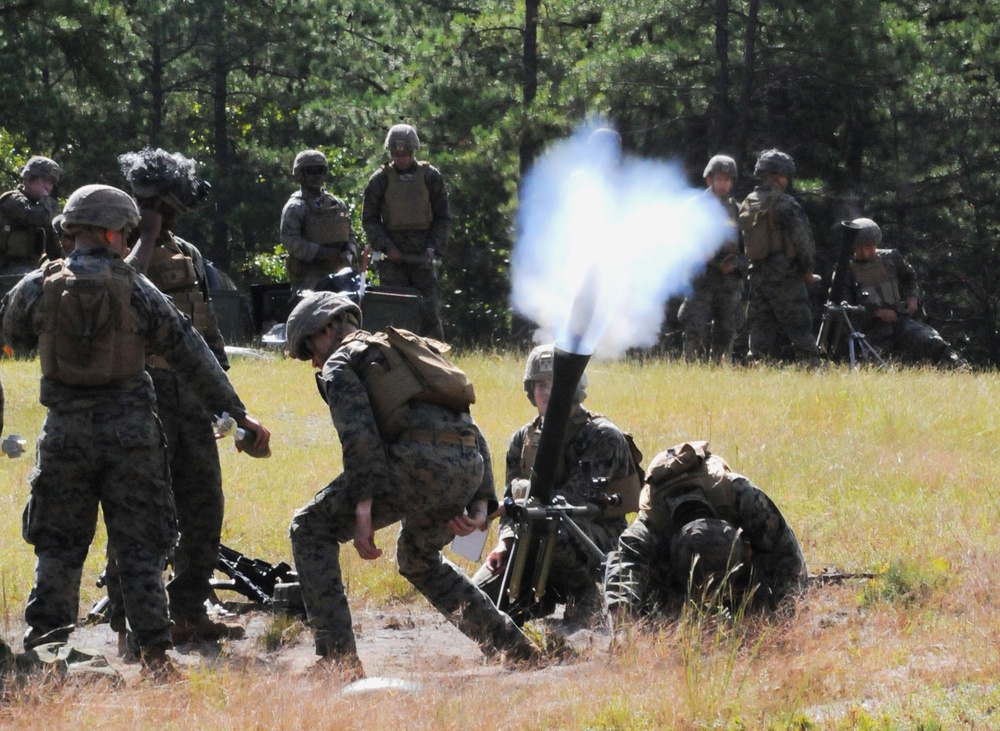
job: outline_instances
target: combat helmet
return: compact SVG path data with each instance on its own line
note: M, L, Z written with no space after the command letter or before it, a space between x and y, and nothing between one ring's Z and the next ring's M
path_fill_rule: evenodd
M385 149L389 151L406 151L413 152L421 147L420 140L414 127L407 124L398 124L391 127L386 137L384 144Z
M62 213L62 228L68 233L75 233L84 227L95 227L106 230L119 231L129 227L135 227L139 221L139 212L134 199L122 190L107 185L93 184L79 188L71 194L66 203Z
M793 176L796 170L794 161L791 156L776 149L771 149L761 152L756 163L754 171L754 176L758 178L770 173L785 175L789 178Z
M119 165L137 198L156 198L177 213L187 212L206 200L211 190L211 184L195 175L198 162L179 153L170 153L162 149L146 148L140 151L122 154L118 159Z
M718 174L730 175L735 179L737 176L737 165L735 159L726 155L718 154L710 159L707 164L703 173L703 178L707 178L711 175Z
M335 319L345 318L360 329L362 321L361 308L344 294L324 291L307 293L290 314L286 323L286 350L289 355L300 360L311 360L311 355L306 345L307 340L321 331Z
M715 518L700 518L687 523L678 530L671 539L670 550L673 578L679 584L703 591L710 588L717 590L724 581L737 587L741 585L748 570L744 563L743 542L738 531L726 521Z
M54 181L58 181L61 171L60 165L53 160L47 157L41 156L32 156L21 169L21 176L22 180L26 180L30 177L37 177L46 178Z
M852 221L853 227L859 230L854 242L854 246L865 245L873 245L877 247L880 245L882 238L882 233L880 228L876 222L869 218L857 218Z
M534 395L534 386L535 382L552 380L554 371L554 347L551 343L535 347L529 354L527 359L523 381L523 386L529 400L533 405L537 406ZM574 398L574 403L582 403L586 397L586 388L589 382L585 372L581 377Z
M310 149L299 152L296 156L293 164L292 175L295 180L301 181L304 176L304 172L305 168L322 166L327 172L330 168L325 154L318 150L314 150Z

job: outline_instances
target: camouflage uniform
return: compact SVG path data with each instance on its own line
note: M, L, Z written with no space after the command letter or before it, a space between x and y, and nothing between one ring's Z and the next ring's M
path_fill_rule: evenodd
M399 572L454 624L487 651L496 650L525 656L534 652L528 640L460 570L441 555L441 550L453 537L447 522L477 500L495 499L488 447L471 416L428 403L412 402L407 429L393 440L381 436L362 376L370 366L388 368L379 348L366 342L362 336L347 338L324 364L320 382L342 445L344 472L320 491L311 502L295 513L290 530L293 552L309 620L314 630L317 654L337 658L356 656L355 639L339 561L340 544L354 538L356 505L370 498L374 530L400 522L396 556Z
M741 225L745 239L747 235L743 213L751 204L770 208L775 232L785 243L780 249L757 261L747 250L751 262L749 271L750 301L748 317L750 328L750 346L752 358L776 358L775 342L782 331L793 346L797 359L818 363L818 350L812 330L812 317L808 291L802 275L812 273L815 262L815 247L809 222L800 205L791 195L771 190L767 185L757 187L741 205Z
M65 639L77 621L80 583L84 561L95 532L98 504L102 508L110 542L115 546L129 624L140 647L170 646L170 631L162 574L167 553L176 539L174 508L169 482L164 434L155 413L155 395L149 374L142 372L99 386L68 385L43 375L39 401L49 409L37 446L37 463L31 477L31 493L23 517L24 539L34 545L38 562L25 616L29 627L24 640L27 649L45 640ZM214 356L187 319L146 279L137 275L131 290L131 318L149 348L162 354L211 412L227 411L239 417L247 413ZM26 276L3 302L3 340L20 352L36 348L44 324L43 271L39 270ZM68 267L78 275L108 271L116 259L107 250L76 250L67 258Z
M649 465L649 474L641 498L639 515L620 537L617 550L608 556L605 580L605 599L609 611L642 614L673 611L686 596L687 587L678 580L670 551L671 539L685 524L701 518L717 518L742 531L743 553L750 557L750 575L747 586L759 585L754 595L756 604L774 606L782 597L803 587L807 577L806 563L794 533L770 498L747 478L731 471L722 459L704 450L704 442L677 446L656 456ZM661 468L684 449L692 461L684 472L662 473ZM703 451L690 451L700 445Z
M349 211L345 202L323 189L317 196L303 190L297 191L289 199L282 210L280 236L282 244L288 252L288 268L289 280L294 290L314 289L317 283L326 276L343 268L352 266L356 255L356 240L353 233L348 233L347 241L341 243L319 244L307 238L307 225L312 211L323 211L326 216L331 210L347 218L349 227ZM317 257L322 248L334 248L342 255L336 262Z
M713 362L718 363L730 359L736 334L743 323L742 299L744 262L739 250L737 219L737 205L731 197L722 202L733 228L732 236L727 239L707 263L704 270L691 281L691 294L685 299L678 316L684 330L684 354L688 361L708 361L710 353ZM722 269L724 265L736 266L732 272L724 273ZM710 190L701 195L714 197Z
M171 619L193 623L207 614L205 604L212 591L210 584L218 558L224 512L221 465L213 427L213 415L205 410L195 393L155 349L146 362L156 392L157 410L167 441L170 478L180 535L172 560L172 577L167 586ZM198 312L191 320L224 371L229 369L228 359L209 296L204 258L195 246L165 231L159 235L147 277L189 316L196 307ZM114 549L109 544L106 582L111 603L110 621L113 631L124 631L124 604L114 558ZM155 265L158 260L172 255L190 258L197 283L177 286Z
M381 285L393 287L412 287L420 292L420 334L443 339L443 331L440 316L440 288L434 263L425 258L426 249L432 249L438 257L443 254L448 243L451 225L449 200L442 175L434 166L414 159L413 166L405 173L396 172L391 162L385 164L371 176L365 189L362 216L363 227L368 243L374 251L383 252L390 246L397 248L408 261L392 262L384 259L378 264ZM386 216L386 196L392 177L404 180L422 174L429 198L431 221L427 227L420 229L398 230L390 229Z
M38 268L40 259L44 254L50 261L64 256L60 242L52 226L52 222L59 212L58 202L51 196L45 196L38 200L28 197L23 184L0 196L0 221L5 229L0 232L2 238L0 274L23 274Z
M885 355L890 352L910 362L930 362L949 368L966 366L964 362L934 328L910 315L906 309L906 300L911 297L919 301L920 295L915 272L897 249L876 249L877 261L865 262L851 258L848 274L848 296L852 304L861 304L868 312L854 321L855 326L864 333L867 341ZM880 308L893 309L897 314L896 322L887 323L877 317L874 312Z
M595 493L593 478L605 477L612 481L634 473L629 444L624 434L611 420L578 406L574 410L568 423L560 479L552 493L552 497L563 497L571 505L584 506ZM585 620L595 611L600 610L600 596L597 586L599 569L585 548L569 535L560 534L555 549L546 598L547 605L543 610L553 611L555 603L568 603L569 618ZM543 418L539 416L516 432L511 438L506 456L505 499L513 496L514 480L529 480L541 432ZM583 531L605 553L614 549L619 536L626 526L624 516L596 520L574 519ZM472 580L497 603L504 573L494 573L484 564ZM515 538L515 521L505 516L501 521L498 540Z

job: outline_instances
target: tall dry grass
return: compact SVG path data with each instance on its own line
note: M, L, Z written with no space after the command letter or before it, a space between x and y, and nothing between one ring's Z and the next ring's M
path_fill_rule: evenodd
M679 440L701 438L771 495L800 537L810 567L877 572L879 579L812 588L785 617L748 618L734 625L701 616L636 633L615 652L584 653L579 661L535 672L432 679L421 696L341 698L329 686L253 664L241 669L207 665L182 687L115 691L67 688L52 696L30 687L0 710L0 723L23 728L165 728L648 729L911 729L1000 727L997 597L999 564L997 474L1000 380L995 373L964 375L927 371L875 372L713 369L654 361L591 363L588 406L633 432L647 459ZM255 461L236 454L228 443L222 449L227 503L224 541L255 557L291 560L286 531L292 512L340 471L339 446L305 363L238 360L231 376L250 408L273 432L273 458ZM521 357L469 353L458 360L475 380L480 401L473 410L494 450L494 470L500 483L506 438L532 414L521 388ZM0 592L8 641L31 584L33 556L20 537L20 518L32 459L0 462L7 488L0 497ZM351 600L373 605L422 601L396 574L389 559L364 565L347 549L342 552ZM43 414L37 403L37 363L6 360L1 374L7 395L6 431L35 437ZM88 559L82 601L95 600L103 534ZM395 532L388 529L377 538L390 555Z

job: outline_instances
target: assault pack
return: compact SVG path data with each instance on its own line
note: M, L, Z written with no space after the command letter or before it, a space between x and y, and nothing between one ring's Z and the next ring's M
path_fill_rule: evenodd
M760 262L775 253L783 251L791 262L795 257L795 248L786 242L782 231L777 226L774 217L774 209L781 194L771 191L763 191L757 190L748 195L739 209L739 226L742 231L746 256L752 262Z
M450 346L434 339L422 337L406 330L389 327L384 332L370 333L360 331L356 335L379 348L389 368L373 362L364 374L364 381L371 400L376 422L382 434L390 439L398 436L407 426L410 400L434 403L455 411L467 412L476 399L473 385L464 372L442 356L450 350Z
M656 455L649 465L646 482L641 491L639 503L640 511L652 524L665 531L681 526L698 517L706 517L703 513L732 522L736 516L736 508L731 479L733 473L724 459L710 452L706 440L678 444Z

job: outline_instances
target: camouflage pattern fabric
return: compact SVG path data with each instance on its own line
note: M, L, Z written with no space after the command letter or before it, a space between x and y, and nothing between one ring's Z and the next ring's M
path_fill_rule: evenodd
M16 189L0 196L0 218L4 218L13 231L27 231L38 244L37 256L22 258L5 257L0 267L0 274L28 273L39 265L39 257L43 254L50 260L63 258L64 254L61 244L52 226L52 221L60 212L58 202L51 196L45 196L37 201L31 199L26 193L23 185L19 185Z
M367 241L372 250L382 252L392 245L404 255L423 256L427 248L433 249L438 257L443 257L448 244L451 227L450 205L443 177L436 168L428 165L424 179L429 191L433 220L427 231L389 231L383 221L383 209L388 182L387 168L392 163L386 163L370 177L364 193L362 215L362 223ZM431 261L415 263L393 262L382 260L379 264L380 283L385 286L414 288L419 291L421 326L418 334L443 339L443 331L440 316L440 289L437 273Z
M383 440L378 431L361 375L371 363L385 363L377 347L353 339L338 349L325 364L321 380L342 447L344 472L318 493L312 501L294 514L290 529L293 553L309 621L314 629L317 655L337 657L354 654L355 639L339 561L340 544L354 538L356 504L371 497L374 529L400 522L396 558L399 570L444 616L485 650L530 654L530 644L517 627L458 568L441 556L441 550L453 537L446 524L474 501L494 498L492 473L487 445L469 414L455 412L436 405L413 402L408 429L395 441ZM462 434L467 443L431 442L406 436L417 431L424 433Z
M173 499L169 487L164 434L154 411L155 397L151 379L145 372L100 387L70 386L42 376L39 401L49 409L38 443L38 461L31 477L32 489L23 519L24 538L34 545L38 560L33 587L25 616L30 627L25 639L26 647L55 631L68 636L77 619L81 570L96 526L98 504L102 507L110 542L115 547L129 624L140 646L169 645L169 625L162 573L167 553L176 538ZM214 356L196 330L148 280L138 276L133 287L131 316L146 339L148 349L164 356L179 377L184 379L207 411L242 416L246 411ZM1 308L4 342L21 352L36 348L43 321L43 274L40 270L27 275L6 297ZM108 270L113 260L107 250L76 250L67 259L69 267L78 274Z
M595 490L592 478L606 477L612 480L627 476L633 471L628 442L619 428L607 418L578 407L571 416L566 435L562 473L565 477L554 489L552 495L562 497L572 505L586 505ZM549 583L552 602L548 610L554 609L555 602L570 603L584 612L601 607L598 589L599 569L585 549L569 535L559 535L555 549ZM540 416L515 432L510 441L506 457L505 498L512 496L513 480L530 478L530 465L521 465L525 441L539 436L542 422ZM575 519L583 532L605 552L613 551L626 524L624 518L597 520ZM473 577L473 581L497 603L503 574L492 574L485 563ZM498 539L513 539L515 535L515 522L506 517L501 520Z
M210 584L218 557L224 513L221 466L213 426L213 415L207 412L182 378L169 369L149 367L148 371L156 391L157 410L167 438L169 471L180 536L172 558L172 578L167 586L171 618L178 620L193 620L206 615L205 603L212 591ZM155 245L181 251L192 259L200 290L208 305L208 326L202 334L222 369L229 368L224 342L208 294L204 258L195 246L167 232L162 232ZM110 601L110 623L115 631L125 630L125 608L117 571L114 548L109 545L105 580ZM152 282L159 288L164 285L153 278Z
M665 508L666 502L653 500L650 512L642 511L620 537L617 550L609 555L605 579L605 600L609 611L630 614L668 613L674 611L685 598L686 588L674 578L669 545L674 532L681 527L673 525L670 516L658 515L653 512ZM785 596L804 587L807 576L806 564L797 538L772 500L746 477L730 472L734 514L729 522L742 531L745 554L750 556L751 585L757 585L755 603L773 606Z
M865 288L868 296L861 295L856 273L860 267L875 267L876 263L865 263L853 260L848 270L847 287L849 302L865 306L868 312L865 316L852 317L853 324L864 333L868 342L881 352L882 356L893 355L909 363L929 362L949 368L966 365L937 331L928 324L916 319L905 311L905 302L910 297L921 298L915 271L897 249L877 249L876 254L891 278L895 280L901 298L900 302L883 302L874 288ZM897 320L891 324L883 321L873 314L880 305L897 311Z
M787 241L791 241L795 251L795 258L791 262L785 252L780 251L750 265L750 304L748 314L751 356L756 359L778 357L775 346L778 335L783 333L791 343L797 360L818 364L818 350L812 330L812 316L808 291L803 279L804 273L812 273L815 265L815 247L809 222L802 208L791 195L781 193L772 210L776 228ZM768 189L759 187L755 192L760 193Z
M344 249L344 263L339 263L317 259L321 247L306 238L305 233L309 205L320 206L324 201L332 202L334 206L346 211L347 207L345 202L323 189L319 196L313 197L300 190L292 194L282 210L280 228L280 239L290 258L296 259L298 264L289 266L289 280L294 290L314 289L317 283L326 276L350 264L355 259L357 248L356 238L353 231Z
M743 288L743 273L748 266L740 253L736 225L738 217L737 207L733 199L727 198L723 203L733 227L733 236L725 241L706 264L704 270L694 277L691 283L691 292L682 305L678 317L684 329L684 356L689 361L711 361L717 363L730 359L736 334L743 324L742 294ZM723 271L724 267L734 267L731 271ZM712 196L711 190L701 195Z

